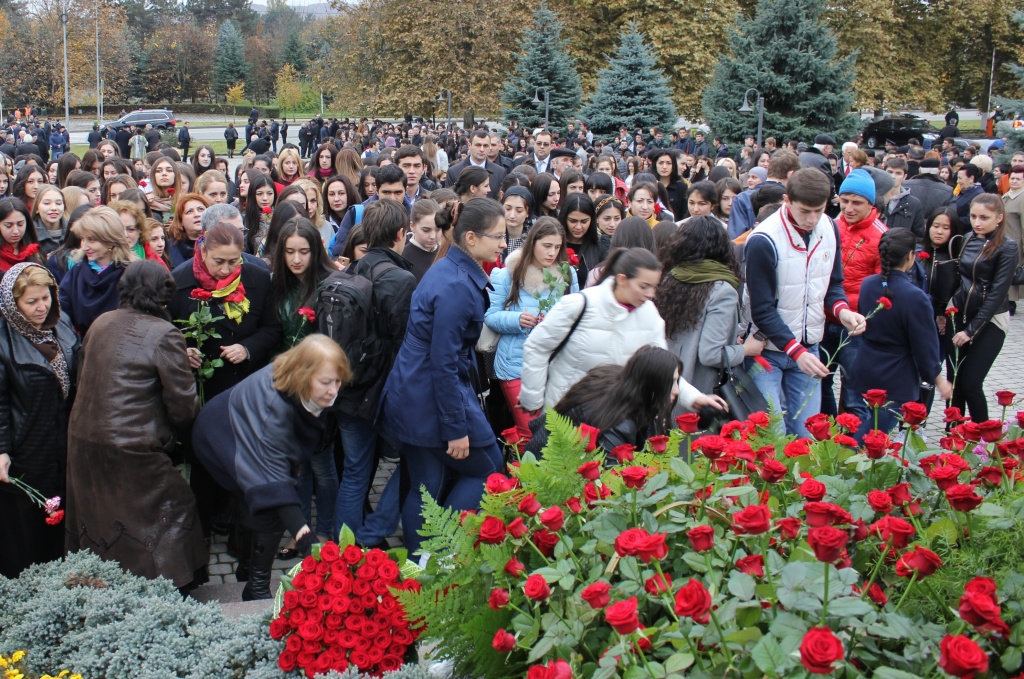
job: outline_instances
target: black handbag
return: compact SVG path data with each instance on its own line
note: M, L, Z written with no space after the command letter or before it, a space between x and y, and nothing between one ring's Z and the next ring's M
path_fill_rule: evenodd
M729 407L728 418L732 420L746 420L753 412L768 412L768 403L753 381L746 369L741 365L734 368L727 363L725 350L723 348L723 368L719 385L715 388L714 393L725 401Z
M1024 263L1016 268L1012 281L1012 285L1019 286L1024 285Z

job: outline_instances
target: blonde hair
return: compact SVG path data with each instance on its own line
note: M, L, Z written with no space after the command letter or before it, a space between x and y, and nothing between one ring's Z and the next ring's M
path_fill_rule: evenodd
M72 227L72 231L80 238L90 237L111 248L112 263L125 265L138 259L130 250L125 232L117 212L107 206L99 206L89 209ZM75 255L76 260L80 260L82 256L80 249Z
M296 172L294 176L296 180L302 176L303 170L303 164L297 149L289 147L281 150L280 155L274 161L275 168L278 176L283 182L288 180L283 171L283 160L287 157L292 157L295 161L297 165Z
M223 183L227 189L228 182L224 174L218 170L212 169L206 171L198 177L194 188L194 192L204 195L210 183Z
M151 232L146 215L138 205L131 201L119 200L110 203L108 206L118 214L129 213L135 221L139 234L139 243L148 243Z
M991 173L993 166L993 162L992 158L986 155L976 155L970 160L970 164L977 166L985 173Z
M738 179L738 170L735 162L732 158L725 157L717 159L716 166L724 166L728 168L730 172L733 179Z
M65 219L68 213L66 202L64 199L64 193L54 185L50 184L44 184L39 190L33 203L30 216L34 225L35 220L40 217L40 205L45 194L53 192L60 194L62 200L65 204L64 212L61 217ZM59 225L61 218L58 218Z
M48 287L56 287L57 283L51 273L44 267L38 264L34 264L25 268L14 282L12 290L12 295L15 300L19 299L27 288L34 285ZM57 300L51 300L52 304Z
M325 221L323 207L323 200L319 183L312 179L305 177L293 181L293 183L299 185L303 190L306 195L307 201L307 205L309 200L309 192L312 191L316 197L317 213L310 219L318 229L324 225Z
M347 148L343 148L337 155L335 159L335 170L337 174L347 177L352 181L354 186L359 187L360 173L363 168L363 164L358 154L353 149Z
M72 212L84 202L89 203L89 198L83 189L73 186L66 186L60 190L64 197L65 207L64 218L69 219Z
M312 391L312 379L324 364L329 364L334 368L343 386L351 379L351 370L346 354L335 341L323 334L312 334L303 339L299 344L276 357L272 365L272 376L274 388L300 400L308 400Z

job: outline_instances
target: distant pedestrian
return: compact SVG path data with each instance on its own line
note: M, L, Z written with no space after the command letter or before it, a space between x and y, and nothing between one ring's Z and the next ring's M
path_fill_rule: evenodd
M224 132L224 137L226 142L229 159L232 159L235 149L238 137L238 132L232 123L228 123L228 125Z
M189 127L189 122L185 122L183 127L178 134L178 141L182 151L182 161L187 161L189 148L192 139L191 138Z

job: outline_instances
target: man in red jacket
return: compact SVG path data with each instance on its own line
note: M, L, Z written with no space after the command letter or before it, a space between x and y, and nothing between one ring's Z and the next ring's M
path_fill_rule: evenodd
M843 287L851 308L857 309L861 283L866 277L880 272L879 241L888 228L879 220L875 205L876 187L871 175L864 169L850 171L839 190L840 215L836 221L840 239L840 254L844 280ZM843 325L827 313L825 333L820 346L829 358L833 358L830 375L822 381L822 412L835 416L839 411L831 388L835 373L840 367L843 372L840 399L843 409L863 417L867 412L860 394L848 387L850 370L854 364L861 337L854 337L840 350L839 345L848 335Z

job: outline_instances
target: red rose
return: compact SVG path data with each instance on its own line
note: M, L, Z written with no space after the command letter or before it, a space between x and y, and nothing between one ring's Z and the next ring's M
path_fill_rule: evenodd
M814 438L819 441L827 440L831 438L831 423L827 415L820 413L809 417L805 422L805 427Z
M580 263L578 257L575 252L572 248L566 248L567 259L568 263L572 266L576 266Z
M832 672L833 665L844 657L845 651L841 640L826 626L811 628L805 635L800 646L801 662L808 671L815 674L828 674Z
M788 458L798 457L808 455L810 451L809 447L810 441L804 438L800 438L786 444L784 448L784 456Z
M774 459L767 459L761 468L759 473L762 479L768 483L776 483L782 480L788 474L788 468L782 463Z
M639 545L642 540L648 536L647 530L638 528L632 528L624 531L614 540L614 547L616 552L620 557L631 556L635 556Z
M597 448L600 430L587 424L581 424L579 428L580 434L580 440L586 442L585 448L586 452L591 452Z
M521 440L521 436L518 428L514 427L501 431L501 437L508 445L517 445Z
M961 470L952 466L945 465L931 468L927 473L928 477L935 481L940 490L944 491L957 484L959 475Z
M1017 426L1022 429L1024 429L1024 411L1018 411L1016 416L1017 422Z
M714 528L708 525L701 525L688 530L686 533L688 539L693 549L698 552L705 552L713 547L715 535Z
M893 503L900 506L908 503L912 501L912 497L910 493L910 484L905 482L904 482L887 489L887 493L891 496Z
M995 581L990 578L981 576L977 576L966 584L964 588L965 593L980 594L989 597L994 604L998 604L997 593L997 587Z
M923 404L916 402L907 402L901 407L903 422L909 426L916 426L925 422L928 415L927 408Z
M825 563L833 563L839 559L849 539L849 535L846 531L830 526L825 526L810 529L808 533L808 542L814 552L817 559Z
M637 600L635 596L630 598L616 603L605 609L605 618L609 625L619 633L623 635L631 633L639 628L639 619L637 613Z
M988 420L979 423L981 438L983 442L992 442L999 441L1003 436L1003 423L998 420Z
M732 518L734 527L738 533L744 533L752 535L757 535L765 532L769 529L771 520L771 514L769 508L765 505L752 505L734 514Z
M666 543L666 534L662 533L655 533L642 538L636 548L636 556L646 563L650 563L653 560L661 560L667 555L668 551Z
M925 577L934 573L943 563L938 555L928 549L918 546L900 556L896 563L895 570L897 577L911 577L915 572L920 577Z
M700 581L691 578L676 594L674 610L680 617L690 617L700 624L707 624L711 603L711 595Z
M890 512L894 508L892 496L887 492L879 490L873 490L868 493L867 498L869 504L875 512L886 514Z
M891 546L897 549L902 549L906 547L916 532L915 527L903 519L897 517L887 516L880 519L869 526L870 533L878 537L884 542L891 543Z
M726 442L723 437L716 435L705 435L694 440L691 444L692 450L698 450L706 457L711 460L717 460L722 454L726 446Z
M190 293L190 298L200 301L209 301L212 297L212 293L201 288L194 288Z
M1016 394L1013 392L1004 390L1002 391L997 391L996 394L998 405L1005 407L1012 406Z
M504 571L510 576L518 578L525 572L525 567L519 560L513 557L504 565Z
M940 643L940 655L939 666L947 673L954 676L972 679L976 673L984 673L988 671L989 665L988 656L974 640L962 635L946 635Z
M528 577L524 585L524 594L532 600L539 601L547 599L550 595L551 591L544 577L540 575L535 574Z
M594 459L578 467L577 472L585 479L593 481L600 477L601 469L600 463Z
M656 573L645 581L644 589L648 594L657 595L663 592L667 592L671 591L672 585L672 579L670 575Z
M923 260L927 260L931 258L931 256L927 251L923 250L922 250L917 253L916 257L919 259Z
M559 541L558 535L545 529L542 529L535 532L532 537L533 542L541 553L546 557L552 557L555 546Z
M883 296L877 300L877 304L886 309L892 309L892 302L890 298Z
M172 186L172 188L167 188L166 191L168 195L172 196L175 194L175 190Z
M492 643L493 648L499 653L509 653L515 648L516 642L515 636L503 629L499 629L494 636Z
M553 506L541 513L538 520L550 531L558 531L564 526L564 512L559 506Z
M320 557L322 562L332 563L340 558L340 549L337 543L329 542L321 546Z
M648 477L649 470L645 467L639 466L632 466L621 469L621 477L627 488L638 489L642 489Z
M570 509L573 513L579 514L582 510L581 501L579 497L571 497L563 503L566 507Z
M872 430L863 437L863 441L865 453L869 459L879 459L883 457L891 446L891 442L887 434L878 430Z
M593 506L596 501L605 499L610 496L611 490L603 484L599 486L593 482L588 482L584 487L583 497L589 506Z
M768 428L770 425L770 419L766 413L762 411L754 412L747 418L747 422L757 428Z
M857 416L850 413L842 413L835 418L835 421L838 426L844 429L848 432L855 432L861 426L861 420Z
M611 588L609 582L600 580L589 585L581 591L581 598L588 603L593 609L601 609L608 605L610 599L609 592Z
M667 449L667 445L669 440L668 436L661 435L648 438L648 442L655 453L665 453Z
M480 541L487 544L500 544L505 540L507 532L506 525L501 519L492 516L488 516L481 526L479 536Z
M974 486L963 484L956 484L946 489L946 498L953 510L966 512L971 511L983 502L983 498L975 492Z
M879 606L883 606L888 602L888 598L882 589L877 583L873 583L868 590L867 594L870 599Z
M270 206L264 206L262 209L262 214L267 215L272 214L272 207Z
M353 565L362 561L364 555L362 550L353 545L349 545L342 551L341 558L346 564ZM305 560L302 565L305 567Z
M499 610L507 605L511 599L508 590L500 588L494 588L491 592L488 602L488 606L495 610Z
M692 434L697 432L700 418L699 414L693 413L682 413L675 418L676 425L684 434Z
M1001 609L987 593L975 591L971 592L966 591L960 600L958 612L962 619L980 630L996 632L1004 637L1008 637L1010 632L1008 625L1001 618Z
M530 493L521 500L518 506L519 511L529 516L535 516L543 506L537 501L535 494Z
M943 423L958 423L966 421L966 419L963 415L961 409L957 407L951 407L944 409L944 416Z
M45 522L48 525L54 526L60 524L65 514L65 510L59 509L46 517Z
M822 500L826 493L827 489L824 484L812 478L808 478L800 486L798 492L801 496L810 501L817 502Z
M503 474L499 473L493 473L488 476L485 485L488 494L494 495L508 492L514 489L516 485L515 480L509 478Z
M513 538L518 539L524 536L528 531L528 529L521 517L518 517L508 524L507 528L508 532Z
M868 407L871 408L882 407L887 402L887 391L882 389L871 389L862 395Z
M776 525L784 536L789 539L796 539L799 535L802 524L802 521L798 518L792 517L776 520Z
M738 559L735 564L736 568L742 572L755 577L762 577L765 575L764 564L764 559L762 555L758 554L754 554Z
M616 460L620 464L634 460L634 455L635 447L630 444L622 444L615 447L611 452L612 455Z

